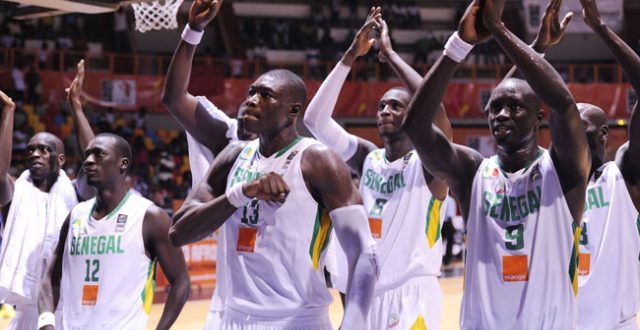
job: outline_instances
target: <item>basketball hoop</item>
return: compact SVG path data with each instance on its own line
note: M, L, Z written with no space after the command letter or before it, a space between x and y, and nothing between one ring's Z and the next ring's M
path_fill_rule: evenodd
M177 20L177 11L184 0L155 0L148 2L136 2L130 3L134 10L135 24L135 29L138 31L143 33L150 30L171 29L175 29L178 27Z

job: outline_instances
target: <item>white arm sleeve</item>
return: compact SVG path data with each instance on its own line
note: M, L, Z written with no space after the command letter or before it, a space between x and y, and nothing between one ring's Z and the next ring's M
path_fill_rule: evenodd
M358 204L347 206L332 210L329 214L332 220L336 235L345 252L349 266L344 316L341 329L356 329L361 328L368 313L379 272L379 264L374 241L371 234L364 206Z
M338 153L343 160L347 161L355 154L358 142L356 136L350 134L339 125L331 116L337 102L342 87L349 73L351 68L340 61L323 82L318 91L309 104L305 112L303 120L305 125L318 140Z

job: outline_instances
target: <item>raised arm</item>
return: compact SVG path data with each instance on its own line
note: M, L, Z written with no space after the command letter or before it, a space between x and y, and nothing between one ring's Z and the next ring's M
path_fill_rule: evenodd
M584 130L575 101L561 77L548 62L505 27L501 20L505 0L486 0L483 12L483 23L491 32L493 36L520 71L539 98L548 105L551 110L549 122L552 140L551 155L560 179L560 183L567 199L575 222L579 224L582 214L582 206L584 202L584 196L590 168L589 151ZM555 10L559 10L560 2L551 2L556 6Z
M320 199L322 203L329 211L333 226L339 241L345 252L349 266L344 316L341 329L361 329L370 306L378 273L378 261L375 250L375 243L372 238L366 214L359 194L356 187L352 184L348 169L335 153L324 147L311 147L304 151L302 162L302 172L305 179L312 188L313 195Z
M483 41L488 35L479 22L480 3L476 0L467 9L460 23L458 31L451 38L445 51L446 55L441 56L422 81L410 104L403 128L413 143L423 164L435 178L447 183L461 205L463 213L467 215L472 180L476 170L482 160L482 156L473 149L452 143L441 130L434 125L434 120L441 107L441 103L458 64L466 55L457 51L462 43L466 44L469 52L473 44Z
M79 151L82 156L86 148L95 135L84 113L82 106L81 93L82 95L85 75L84 59L77 64L77 72L75 77L70 86L65 90L67 94L67 99L71 107L72 116L77 130ZM80 200L87 200L91 198L95 195L95 189L91 187L87 184L85 175L83 170L79 170L76 179L73 183L75 187Z
M418 88L422 80L422 76L400 57L398 53L393 49L389 33L388 25L385 20L379 18L380 32L380 41L379 60L384 63L388 63L394 72L401 80L404 86L408 89L411 94L414 94Z
M331 116L339 96L342 87L356 59L368 53L375 41L369 38L369 34L374 26L378 25L376 21L380 16L380 7L372 7L364 24L358 32L349 48L335 67L323 82L318 91L309 104L305 112L303 120L304 124L317 139L339 154L342 159L347 162L352 169L360 173L365 158L368 153L376 148L374 144L349 133L336 122Z
M162 95L162 103L187 132L191 135L200 143L206 146L215 155L225 148L230 138L226 136L232 120L226 114L206 100L197 98L188 92L192 63L198 43L188 37L203 33L206 26L217 15L223 0L195 0L190 7L188 25L183 36L179 43L169 66ZM191 40L191 44L183 39Z
M168 232L171 225L171 220L166 212L153 205L146 212L143 225L143 234L146 250L152 259L157 259L170 285L168 294L162 314L156 329L170 329L172 325L179 315L190 294L190 281L184 256L181 248L172 246L169 240Z
M67 99L71 107L73 117L77 130L80 153L83 153L89 143L95 136L95 135L84 113L82 106L81 95L83 91L83 87L85 76L85 67L84 60L80 60L77 65L77 72L75 77L70 86L66 89L67 95Z
M0 90L0 101L3 107L0 122L0 207L3 207L11 201L14 189L14 180L8 173L11 163L13 144L12 146L13 136L15 104L11 98Z
M628 80L637 95L640 95L640 57L618 36L605 24L600 15L595 1L591 0L580 0L583 7L583 15L586 23L600 38L607 46L623 69ZM637 169L640 168L640 111L638 111L638 103L636 103L630 119L629 130L629 142L624 155L620 160L619 165L628 185L633 186L640 186L640 176Z
M62 274L62 265L64 250L68 233L70 219L68 215L61 228L58 242L54 253L47 262L47 268L44 276L42 280L38 296L38 308L41 318L45 312L48 316L55 321L54 313L60 300L60 285ZM52 323L42 324L39 319L39 329L44 329L51 330L55 328Z
M544 54L547 48L560 42L563 37L567 27L573 16L573 12L568 12L560 23L559 18L559 10L560 6L558 2L561 4L562 0L552 0L547 7L539 28L538 33L532 44L530 45L537 53ZM518 76L517 71L517 67L513 66L506 76L502 79L505 79Z

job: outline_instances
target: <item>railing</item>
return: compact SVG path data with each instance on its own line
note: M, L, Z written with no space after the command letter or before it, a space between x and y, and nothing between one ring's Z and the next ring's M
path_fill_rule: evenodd
M50 52L45 63L39 63L37 50L11 49L0 49L0 70L10 71L19 62L41 69L63 71L74 71L78 61L84 57L87 70L106 72L110 74L162 76L166 74L171 59L170 55L125 54L104 52L98 53L71 51L58 51ZM334 66L336 62L308 61L300 64L282 63L273 63L262 60L241 60L218 58L207 56L195 56L193 67L219 65L224 71L225 78L254 78L268 70L280 68L288 69L298 74L306 80L322 80ZM626 82L621 68L616 64L554 64L554 66L567 83L622 83ZM512 66L508 64L500 64L486 65L464 64L457 71L453 78L473 82L477 81L494 82L500 81ZM387 65L372 61L360 60L353 66L349 80L374 81L395 80L395 75ZM425 64L414 66L417 71L423 73L427 72L429 66Z

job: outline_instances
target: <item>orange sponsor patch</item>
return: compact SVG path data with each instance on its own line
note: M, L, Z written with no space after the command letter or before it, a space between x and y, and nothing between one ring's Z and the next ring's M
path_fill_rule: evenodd
M377 239L381 238L382 226L382 219L370 218L368 219L370 228L372 235L372 237Z
M578 275L582 276L589 275L590 271L590 253L579 253L579 254Z
M83 286L82 297L82 305L85 305L92 306L96 305L99 289L99 285L85 285Z
M237 244L237 251L244 252L249 252L253 253L256 239L257 235L257 228L252 228L240 227L239 232Z
M514 256L502 256L503 282L507 282L528 281L528 255L516 255Z

